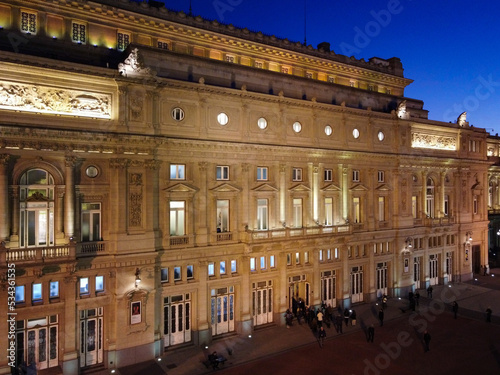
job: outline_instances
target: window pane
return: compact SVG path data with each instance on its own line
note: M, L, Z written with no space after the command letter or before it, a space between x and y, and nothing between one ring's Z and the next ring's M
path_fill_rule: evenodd
M95 287L96 291L103 291L104 289L104 276L96 276L95 281L96 285Z
M81 278L80 281L80 294L84 294L89 292L88 285L88 278Z
M15 289L15 302L17 303L26 301L25 300L25 287L23 286L16 286Z
M49 295L50 298L58 297L59 295L59 282L57 281L52 281L54 282L50 282L50 286Z
M42 298L42 284L40 283L36 284L33 284L32 291L32 300L34 301L43 299Z

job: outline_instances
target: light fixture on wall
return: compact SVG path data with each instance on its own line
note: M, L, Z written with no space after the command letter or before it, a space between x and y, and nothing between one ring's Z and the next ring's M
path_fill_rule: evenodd
M472 234L474 233L470 232L466 232L466 242L471 242L472 240Z
M413 239L412 237L408 237L405 239L406 249L411 249L413 246Z
M140 270L138 267L135 272L135 287L139 287L138 286L141 281L140 274Z

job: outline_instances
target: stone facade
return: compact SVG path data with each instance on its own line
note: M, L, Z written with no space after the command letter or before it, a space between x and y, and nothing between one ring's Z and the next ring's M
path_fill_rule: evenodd
M225 334L249 334L257 325L283 324L283 314L299 297L312 307L324 303L344 307L375 300L385 294L398 298L417 288L471 279L475 267L488 263L488 207L493 207L485 186L491 185L499 142L482 129L468 126L464 113L455 124L429 120L422 101L404 97L404 88L413 81L405 78L399 58L358 60L308 46L133 1L20 1L0 2L0 222L2 293L13 297L0 306L1 317L15 316L15 325L0 325L0 352L14 345L14 361L36 362L39 369L59 367L64 374L77 374L98 366L112 369L159 356L167 348L182 344L204 345ZM9 358L0 359L0 373L10 373Z

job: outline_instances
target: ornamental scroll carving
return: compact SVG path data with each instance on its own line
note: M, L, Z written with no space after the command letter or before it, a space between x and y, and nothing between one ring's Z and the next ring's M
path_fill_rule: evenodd
M0 109L63 115L68 115L82 117L111 118L111 94L103 94L37 85L8 82L4 81L0 83Z
M142 209L143 193L142 189L143 183L143 175L140 173L130 173L128 182L129 184L129 227L142 227Z
M424 148L446 150L457 150L457 139L454 137L450 137L438 135L433 135L417 133L412 133L412 148Z

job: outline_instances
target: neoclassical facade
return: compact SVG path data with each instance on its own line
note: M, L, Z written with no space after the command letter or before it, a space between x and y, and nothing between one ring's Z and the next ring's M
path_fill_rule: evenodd
M315 48L169 10L156 4L128 1L0 1L0 269L2 285L0 315L10 323L0 326L0 350L12 356L0 359L0 374L10 373L10 365L24 361L67 374L79 374L99 367L112 369L155 357L180 345L203 345L227 334L247 334L262 324L283 324L283 314L294 299L303 298L307 305L327 304L344 307L377 300L381 295L404 296L412 289L470 279L488 260L488 207L493 208L491 187L500 173L493 167L500 142L482 129L469 126L463 113L454 124L429 120L422 101L404 97L404 88L413 81L405 78L399 58L359 60L335 54L326 42Z

